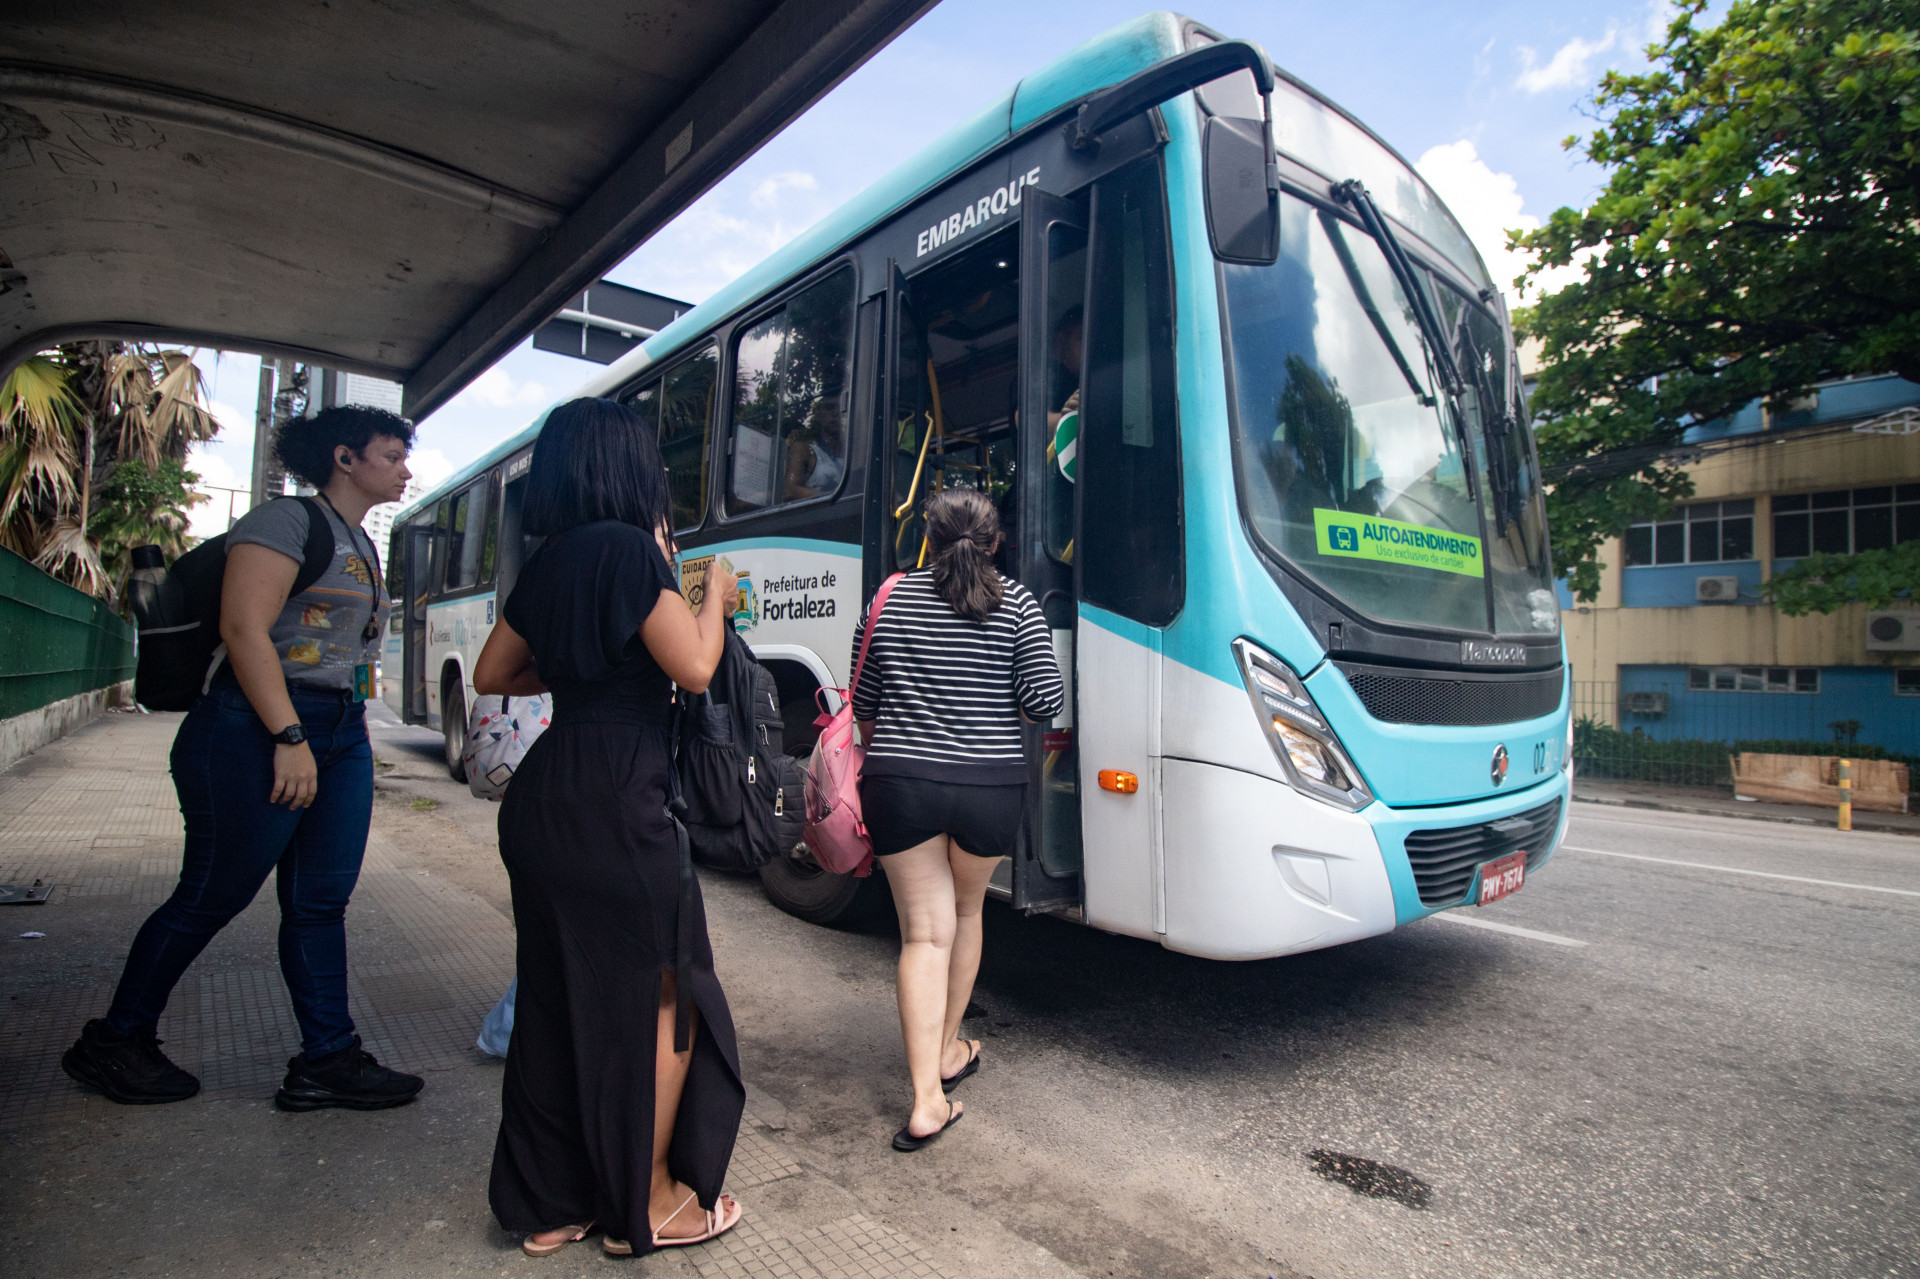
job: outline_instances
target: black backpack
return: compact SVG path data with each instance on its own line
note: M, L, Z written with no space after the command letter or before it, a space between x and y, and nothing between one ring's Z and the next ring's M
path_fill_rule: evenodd
M219 624L227 538L224 534L208 539L178 558L152 593L131 592L139 636L135 685L136 702L152 710L189 710L203 690L221 642ZM307 589L325 573L334 558L335 538L324 508L314 498L298 497L309 516L302 563L289 593L290 599ZM157 548L141 547L134 550L137 565L143 552L157 553Z
M749 646L728 628L722 659L706 693L678 693L679 727L676 768L693 861L705 866L737 873L751 873L773 858L786 855L801 839L804 822L804 772L799 762L785 752L783 718L773 675L754 658Z

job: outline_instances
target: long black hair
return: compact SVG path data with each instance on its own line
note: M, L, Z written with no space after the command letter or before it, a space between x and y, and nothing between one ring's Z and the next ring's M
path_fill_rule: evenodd
M935 591L960 615L984 623L1002 602L1002 583L991 559L1000 542L1001 532L996 508L984 493L971 489L951 489L932 496L925 505L928 562Z
M548 415L534 448L522 511L523 529L533 536L554 536L584 524L612 520L638 527L652 534L669 518L669 488L654 423L633 409L608 398L580 398L554 408Z

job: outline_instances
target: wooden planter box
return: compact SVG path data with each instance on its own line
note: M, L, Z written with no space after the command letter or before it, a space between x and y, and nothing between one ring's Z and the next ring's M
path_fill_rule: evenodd
M1742 752L1731 759L1736 797L1838 808L1841 793L1838 784L1839 756L1796 756ZM1855 759L1852 763L1852 804L1860 810L1908 813L1909 771L1907 764L1888 761Z

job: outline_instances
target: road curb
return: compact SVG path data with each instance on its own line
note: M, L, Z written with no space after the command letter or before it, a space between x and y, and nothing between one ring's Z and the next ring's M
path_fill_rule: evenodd
M1833 829L1833 824L1800 815L1730 810L1668 801L1591 796L1574 794L1574 802L1604 806L1643 809L1795 825L1819 829ZM1855 810L1853 822L1855 830L1915 837L1920 837L1920 830L1880 822Z

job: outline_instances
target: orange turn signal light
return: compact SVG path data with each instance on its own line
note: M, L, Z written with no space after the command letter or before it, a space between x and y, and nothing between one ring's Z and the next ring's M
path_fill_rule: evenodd
M1103 789L1125 794L1137 793L1139 786L1139 780L1136 774L1125 770L1099 770L1098 777L1098 784Z

